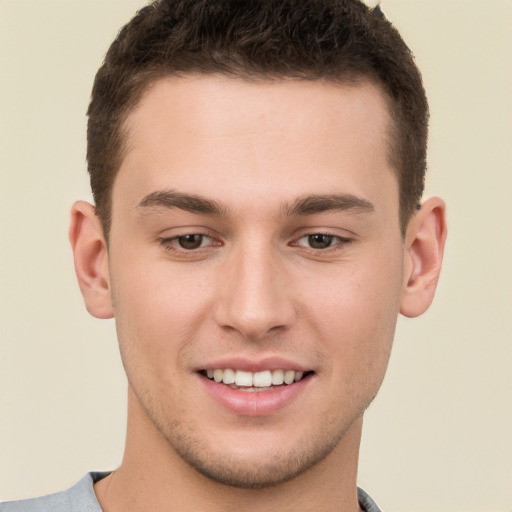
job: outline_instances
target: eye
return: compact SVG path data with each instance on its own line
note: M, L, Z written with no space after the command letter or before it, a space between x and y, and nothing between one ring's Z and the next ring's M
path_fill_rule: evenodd
M165 250L178 255L189 253L212 246L221 245L208 235L199 233L189 233L186 234L168 238L163 238L159 240L160 244L163 246Z
M332 235L320 234L313 234L311 235L307 235L307 241L310 247L316 249L324 249L329 247L332 245L334 237Z
M295 245L316 250L323 250L327 249L332 248L338 245L348 244L351 240L349 239L334 235L323 233L315 233L303 236L296 241Z
M197 249L205 245L205 239L209 238L204 235L198 234L188 234L186 235L180 236L175 239L177 244L182 248L188 250L192 250Z

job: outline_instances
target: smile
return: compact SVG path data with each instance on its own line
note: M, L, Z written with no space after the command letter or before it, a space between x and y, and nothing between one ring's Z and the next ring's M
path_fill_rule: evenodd
M225 369L217 369L213 370L205 370L200 372L213 382L226 384L233 389L244 391L264 391L269 390L276 386L289 385L302 380L312 373L295 370L284 370L280 369L255 372L241 370Z
M300 396L304 396L314 383L315 372L299 366L295 371L288 361L280 364L277 360L267 362L268 366L262 361L251 363L242 359L239 366L235 361L218 363L208 369L202 369L197 372L206 392L219 404L226 410L237 415L248 416L265 416L275 414L293 404ZM250 371L250 366L259 371Z

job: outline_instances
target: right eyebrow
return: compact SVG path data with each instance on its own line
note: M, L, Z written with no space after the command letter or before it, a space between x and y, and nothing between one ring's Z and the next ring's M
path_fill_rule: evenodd
M146 196L137 204L137 209L157 208L170 209L176 208L193 213L206 215L219 216L226 216L227 212L225 208L215 201L192 194L188 194L170 190L154 191Z

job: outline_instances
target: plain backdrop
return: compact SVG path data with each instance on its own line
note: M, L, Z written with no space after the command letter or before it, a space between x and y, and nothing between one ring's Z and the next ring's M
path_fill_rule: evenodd
M425 316L411 321L400 317L392 360L381 393L366 415L358 483L370 492L385 511L400 512L473 512L512 511L512 75L512 2L495 0L384 0L382 9L396 25L416 55L431 103L431 128L427 195L441 195L448 204L449 234L443 273L434 305ZM60 490L72 484L89 470L113 469L120 461L124 442L126 381L119 360L113 322L93 319L86 312L75 280L67 234L70 206L75 199L90 199L85 160L85 115L93 77L111 40L142 3L135 0L0 0L0 499L12 499Z

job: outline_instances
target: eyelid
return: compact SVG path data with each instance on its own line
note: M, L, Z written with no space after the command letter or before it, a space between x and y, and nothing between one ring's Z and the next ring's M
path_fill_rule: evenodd
M168 252L179 256L198 255L214 247L224 246L224 242L220 240L218 235L214 234L208 228L195 227L180 229L177 233L166 236L159 236L156 241ZM354 241L354 236L346 236L336 233L329 229L310 229L301 231L300 235L298 232L288 244L289 246L298 248L302 250L317 254L325 254L331 252L341 251ZM209 242L196 248L188 249L179 246L178 239L190 235L197 235L209 240ZM319 235L333 238L332 244L324 248L307 247L307 243L301 244L300 241L316 235Z
M295 238L290 244L290 245L302 248L303 249L317 253L327 253L331 251L339 251L341 250L354 241L354 239L350 237L339 235L341 234L335 234L328 230L316 230L314 231L310 231L301 235L301 236ZM315 236L316 235L320 235L328 237L332 237L334 239L333 244L325 248L315 248L300 244L300 240L306 239L311 236Z
M206 230L196 229L188 229L174 235L158 237L157 241L168 253L179 255L191 255L200 253L206 250L210 247L215 247L223 245L221 241L217 240L213 235ZM179 246L177 242L179 238L192 235L201 236L210 240L210 243L201 246L195 249L187 249Z

